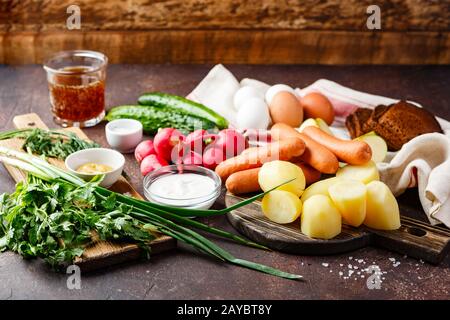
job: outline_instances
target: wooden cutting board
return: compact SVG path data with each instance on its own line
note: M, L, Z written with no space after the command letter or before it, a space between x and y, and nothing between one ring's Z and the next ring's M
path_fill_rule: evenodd
M80 266L83 271L88 271L131 260L135 260L141 257L141 251L137 245L131 244L116 243L107 241L96 241L85 250L82 256L76 259L74 263ZM27 114L16 116L13 120L15 127L19 129L28 128L34 128L49 129L36 113ZM151 254L157 254L172 249L176 247L176 240L168 236L156 234L157 238L150 243ZM142 199L142 197L123 176L109 189L124 194L126 193L138 199ZM22 146L23 140L17 139L9 139L11 140L0 141L1 145L17 150L22 151ZM5 165L6 168L16 182L25 180L25 174L17 168ZM88 140L88 138L82 130L78 128L73 127L61 130L74 132L80 138ZM65 168L64 161L53 159L48 161L61 168Z
M343 253L371 245L380 247L436 264L442 261L450 249L450 230L436 226L432 226L428 224L401 214L401 228L394 231L383 231L371 229L363 226L356 228L347 225L343 225L341 234L334 238L329 240L311 239L301 233L299 220L287 225L281 225L273 222L264 217L261 210L261 203L257 201L251 204L228 213L228 220L238 231L254 241L276 250L294 254L323 255ZM245 199L228 193L225 197L226 206L230 206Z

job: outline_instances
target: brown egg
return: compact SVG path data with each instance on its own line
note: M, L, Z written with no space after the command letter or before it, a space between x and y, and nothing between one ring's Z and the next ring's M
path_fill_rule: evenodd
M300 100L302 105L305 116L305 118L320 118L324 120L330 126L334 120L334 110L331 103L327 97L319 93L313 92L306 95Z
M303 119L303 109L297 97L291 93L286 91L281 91L274 96L269 106L269 109L273 124L274 123L283 123L293 127L298 127L302 123Z

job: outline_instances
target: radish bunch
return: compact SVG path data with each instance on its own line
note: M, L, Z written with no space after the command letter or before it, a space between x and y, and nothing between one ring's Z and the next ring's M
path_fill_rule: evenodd
M196 130L185 136L178 130L173 128L165 128L159 130L155 136L153 141L147 140L140 143L135 150L135 158L140 164L141 173L145 176L152 171L170 163L179 164L189 164L200 165L213 170L218 164L227 159L235 156L239 154L248 147L248 141L242 134L233 129L225 129L216 134L211 134L202 129Z

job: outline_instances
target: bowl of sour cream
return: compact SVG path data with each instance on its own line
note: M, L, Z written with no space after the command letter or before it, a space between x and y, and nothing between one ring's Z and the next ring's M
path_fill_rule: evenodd
M176 207L199 209L209 209L221 194L221 179L214 171L197 165L168 165L160 168L148 174L144 179L143 185L145 197L150 201L156 203Z

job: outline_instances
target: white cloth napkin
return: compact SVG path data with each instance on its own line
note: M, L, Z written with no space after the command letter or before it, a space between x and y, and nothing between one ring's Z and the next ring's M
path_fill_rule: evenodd
M187 97L189 99L204 104L225 118L233 126L235 126L236 120L236 112L233 107L233 98L236 91L240 88L240 84L230 71L226 69L223 65L219 64L212 68L206 76Z
M417 186L422 207L432 225L442 223L450 228L450 122L443 119L437 118L445 134L434 133L422 135L413 139L403 146L399 152L390 152L385 162L377 164L381 180L388 185L392 192L397 196L401 194L408 188ZM188 97L209 106L234 124L236 115L233 106L233 95L241 86L250 85L265 93L270 86L258 80L246 78L240 82L222 65L216 65ZM296 89L299 95L303 96L309 92L316 91L327 96L335 108L336 119L331 129L339 137L349 139L348 132L344 125L345 117L359 107L373 108L378 105L395 103L400 100L370 94L354 90L325 79L320 79L304 89ZM409 101L420 107L417 103Z

